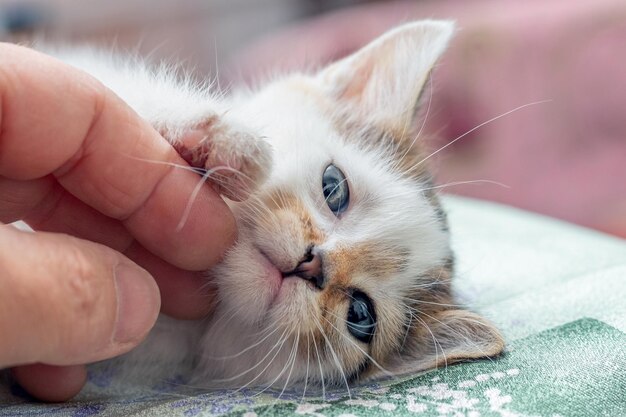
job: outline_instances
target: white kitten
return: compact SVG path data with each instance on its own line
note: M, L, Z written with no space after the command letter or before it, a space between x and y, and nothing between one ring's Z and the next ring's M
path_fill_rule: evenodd
M154 332L140 348L121 359L123 369L134 372L142 367L155 377L190 371L197 386L283 386L296 383L347 384L359 379L412 372L455 361L498 354L504 347L498 331L482 317L456 306L449 287L454 268L445 217L432 188L416 126L416 106L427 77L454 32L452 23L443 21L423 21L404 25L387 33L358 52L314 74L294 74L277 79L257 91L217 98L207 90L177 79L174 72L163 67L155 70L139 62L120 59L88 49L57 55L92 74L117 93L162 133L192 166L216 171L207 178L226 196L239 224L239 240L221 263L207 274L218 289L219 304L212 318L200 323L184 323L162 317Z

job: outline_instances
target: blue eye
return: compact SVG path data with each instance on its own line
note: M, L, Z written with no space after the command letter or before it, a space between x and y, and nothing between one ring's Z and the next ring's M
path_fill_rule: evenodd
M376 315L371 301L367 295L359 291L354 291L351 297L351 302L348 310L347 325L349 332L358 340L364 343L369 343L373 337L376 326Z
M326 202L331 211L337 216L341 213L346 210L349 204L349 189L347 181L342 171L334 165L330 164L324 171L322 180L323 194Z

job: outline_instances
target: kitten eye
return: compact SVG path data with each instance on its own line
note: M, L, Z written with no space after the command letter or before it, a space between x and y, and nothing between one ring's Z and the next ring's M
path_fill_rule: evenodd
M376 326L376 315L370 299L367 295L359 291L354 291L351 297L351 303L348 310L347 323L348 330L355 338L364 343L369 343L373 337Z
M330 164L324 171L322 180L323 194L326 202L331 211L337 216L348 208L349 200L349 189L347 181L342 171L334 165Z

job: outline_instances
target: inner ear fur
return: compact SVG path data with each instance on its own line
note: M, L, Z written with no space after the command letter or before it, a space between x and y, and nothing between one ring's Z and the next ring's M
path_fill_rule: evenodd
M467 360L493 357L502 353L505 345L503 337L495 326L485 318L473 312L462 309L448 309L421 317L413 323L406 341L396 354L391 356L383 365L384 370L373 368L362 376L366 379L412 374Z
M438 346L428 346L432 351L442 350L446 357L442 361L457 361L467 359L472 359L495 356L504 350L504 340L498 329L489 321L476 313L462 309L445 310L434 316L434 320L430 321L431 330L437 339Z
M450 21L425 20L405 24L384 34L355 53L330 65L317 75L322 87L330 97L339 103L345 113L349 113L351 118L363 118L386 129L402 131L410 127L414 119L418 99L431 70L445 49L454 31L454 24Z

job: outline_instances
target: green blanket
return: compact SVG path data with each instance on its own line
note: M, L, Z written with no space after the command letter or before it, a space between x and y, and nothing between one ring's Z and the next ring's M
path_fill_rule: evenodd
M504 332L509 343L506 354L496 359L464 363L399 380L385 381L352 389L307 395L294 391L257 393L252 390L209 392L187 388L176 379L169 381L147 381L143 387L125 387L109 372L98 370L91 371L88 384L75 401L66 404L48 405L33 403L15 384L5 383L0 387L0 416L34 415L89 416L136 415L155 416L276 416L298 415L321 416L490 416L626 416L626 242L549 219L488 203L448 197L445 201L450 217L454 248L458 257L457 290L464 301L494 321Z

